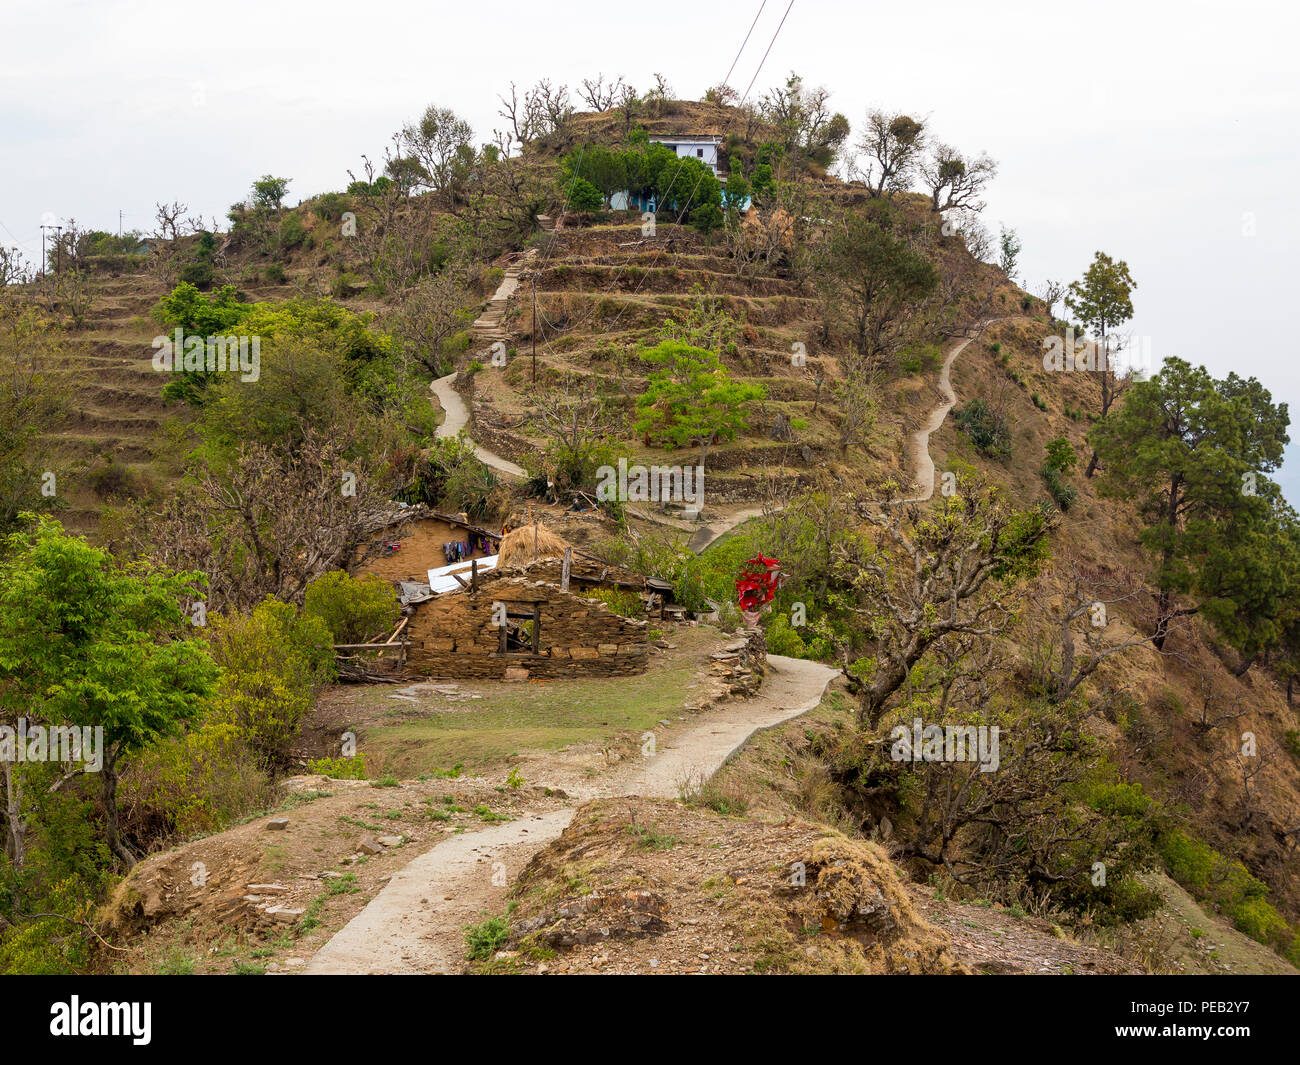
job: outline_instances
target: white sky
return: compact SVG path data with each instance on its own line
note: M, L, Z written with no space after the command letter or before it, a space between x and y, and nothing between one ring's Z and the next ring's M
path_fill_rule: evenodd
M984 220L1016 227L1023 241L1022 276L1034 291L1045 277L1075 279L1098 248L1128 261L1138 286L1134 330L1149 339L1155 356L1179 355L1222 375L1230 369L1260 378L1300 421L1300 373L1288 332L1300 239L1300 84L1295 51L1300 17L1294 4L1248 0L1226 3L1099 0L1067 8L1024 0L873 5L796 0L753 91L757 95L794 70L832 90L832 104L857 127L867 106L906 110L963 150L987 150L1001 164ZM334 0L229 0L219 5L156 0L0 0L0 146L0 240L39 256L41 220L74 218L83 226L116 230L120 208L127 228L152 229L154 201L179 199L212 222L266 172L292 177L291 201L345 185L362 152L379 157L390 133L432 101L460 112L486 141L498 124L496 96L513 80L525 87L542 77L572 85L598 72L621 73L640 89L660 70L681 97L696 98L724 76L758 8L758 0L725 6L670 0L657 4L467 2L374 6ZM769 0L730 82L743 92L786 7L786 0ZM1293 447L1281 480L1300 505L1300 447ZM1245 213L1254 213L1255 237L1242 236Z

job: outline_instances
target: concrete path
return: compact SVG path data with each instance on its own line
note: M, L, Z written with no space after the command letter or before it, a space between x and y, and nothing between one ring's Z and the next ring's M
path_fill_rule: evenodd
M318 951L303 971L308 974L458 973L465 962L464 927L503 910L509 888L529 859L567 828L574 811L565 808L445 839L401 869L372 901ZM814 708L837 671L820 663L769 655L769 672L757 696L704 713L690 728L666 742L652 758L620 765L572 797L578 801L622 795L673 799L686 787L711 777L757 730L772 727Z
M454 438L468 425L469 413L464 401L454 387L456 373L431 381L430 388L443 409L445 417L434 433L437 438ZM476 457L486 465L508 477L521 478L526 477L526 470L469 439Z

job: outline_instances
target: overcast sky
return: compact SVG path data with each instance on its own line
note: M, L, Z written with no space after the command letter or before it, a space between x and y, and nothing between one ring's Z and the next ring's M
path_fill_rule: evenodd
M990 227L1013 226L1022 237L1022 282L1035 291L1044 278L1074 279L1098 248L1127 261L1136 280L1134 332L1149 338L1152 352L1258 377L1300 418L1300 372L1285 321L1296 318L1294 250L1300 247L1300 76L1295 51L1300 20L1295 4L1249 0L1226 3L1097 0L1068 8L1039 2L854 4L796 0L754 86L755 97L793 70L832 91L832 104L857 127L869 105L908 111L963 150L989 152L1001 165L984 218ZM220 5L153 0L0 0L0 37L5 55L0 96L0 240L39 256L41 222L71 219L94 228L153 228L153 202L179 199L212 224L265 172L292 178L290 201L344 186L363 153L379 157L390 133L433 101L463 114L485 141L499 124L496 96L513 80L525 87L542 77L572 85L603 70L644 89L657 70L683 98L698 98L727 74L760 1L720 6L673 0L651 5L497 2L368 5L332 0L230 0ZM789 1L768 0L730 82L744 93ZM1281 477L1290 499L1300 505L1300 448L1294 446Z

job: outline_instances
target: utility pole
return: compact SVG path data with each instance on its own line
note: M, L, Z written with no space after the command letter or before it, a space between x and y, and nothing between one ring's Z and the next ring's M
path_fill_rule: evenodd
M536 277L534 273L532 280L533 307L532 342L532 382L535 383L537 379L536 348L537 332L537 308L536 285Z
M123 211L119 208L119 239L122 235L122 227Z
M39 227L42 232L42 252L41 275L43 278L47 271L46 230L51 229L60 235L63 227L50 224L43 224ZM56 250L58 247L58 239L56 235Z

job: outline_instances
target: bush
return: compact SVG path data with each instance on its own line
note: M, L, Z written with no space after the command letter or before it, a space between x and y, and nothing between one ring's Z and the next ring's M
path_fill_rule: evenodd
M504 917L491 917L476 925L465 928L468 957L473 960L489 960L509 939L509 929Z
M210 287L214 279L214 270L211 262L201 261L194 261L184 265L179 272L179 280L201 289Z
M900 354L899 363L901 369L906 373L913 374L924 371L929 372L938 368L940 361L940 349L938 345L931 344L927 345L914 345L906 349Z
M571 186L567 204L568 209L577 212L592 212L599 211L603 206L604 202L601 194L594 184L584 178L576 178Z
M640 595L631 589L610 589L594 589L583 594L588 598L596 600L606 605L611 612L631 619L645 619L645 605Z
M363 643L379 634L386 634L396 625L400 614L400 606L387 582L372 574L357 579L338 569L324 574L307 586L304 602L304 613L319 618L329 630L335 644Z
M336 677L330 629L319 617L297 611L293 606L268 596L250 615L213 618L212 631L213 657L223 669L212 718L235 726L263 764L272 769L286 767L302 718L312 709L318 689Z
M349 757L325 758L307 761L307 769L309 773L318 774L334 779L366 779L365 766L363 755L357 754Z
M1056 469L1050 466L1044 466L1040 471L1049 493L1059 509L1063 512L1068 511L1077 498L1077 491L1073 485L1066 481Z
M1005 419L982 399L975 398L958 411L957 420L959 428L966 433L980 453L993 458L1005 458L1011 454L1011 435Z
M704 203L693 208L690 213L690 225L702 234L707 234L723 225L723 216L720 208L711 203Z
M278 263L272 263L264 268L263 275L267 282L275 284L281 284L285 283L287 276L283 266Z

